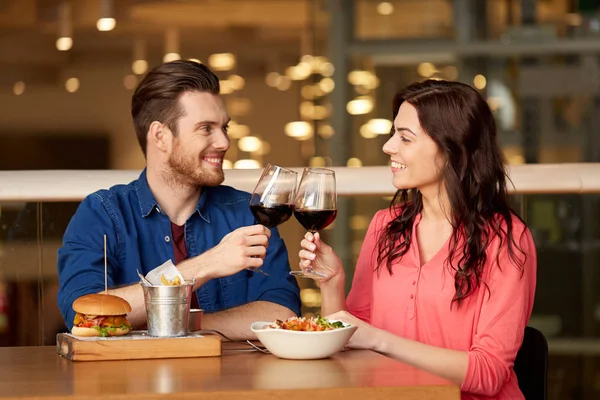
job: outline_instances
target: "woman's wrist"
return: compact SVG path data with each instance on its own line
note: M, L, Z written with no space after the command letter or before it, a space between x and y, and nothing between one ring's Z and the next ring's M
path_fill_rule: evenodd
M374 334L370 335L372 339L369 348L373 351L378 352L376 353L386 354L386 344L387 344L386 340L387 332L377 328L373 328L373 333Z
M342 270L341 272L337 274L331 278L320 282L320 288L323 289L329 290L336 289L341 289L343 292L345 289L345 274Z
M337 275L326 281L320 282L321 300L321 312L325 315L329 315L342 310L346 310L345 297L345 277L342 272L341 276Z

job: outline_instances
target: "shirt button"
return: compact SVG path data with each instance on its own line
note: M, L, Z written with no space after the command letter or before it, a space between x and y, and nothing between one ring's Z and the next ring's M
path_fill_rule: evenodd
M170 242L170 237L169 236L165 236L165 242L168 242L166 243Z
M414 281L413 280L412 285L415 285L416 283L416 281Z
M410 299L413 299L414 297L415 296L411 294L410 297Z

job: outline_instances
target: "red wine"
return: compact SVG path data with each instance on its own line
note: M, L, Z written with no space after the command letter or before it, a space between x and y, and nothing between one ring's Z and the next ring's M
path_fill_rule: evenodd
M309 231L314 232L322 230L331 224L335 219L337 214L337 210L295 210L294 214L296 218L303 227Z
M293 213L294 207L292 204L277 204L272 206L266 207L262 204L252 204L250 207L251 211L258 222L268 228L272 228L281 224L289 219Z

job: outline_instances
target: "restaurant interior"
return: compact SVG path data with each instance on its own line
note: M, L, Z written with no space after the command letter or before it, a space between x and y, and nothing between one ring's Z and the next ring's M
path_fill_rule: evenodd
M57 187L53 198L41 177L54 171L139 171L146 165L131 123L130 104L133 91L148 70L168 60L194 59L209 66L221 80L221 92L232 120L230 131L231 147L223 164L227 174L242 170L259 170L270 163L288 167L340 167L346 176L389 164L389 158L381 151L391 127L393 95L402 87L425 78L456 80L472 85L485 97L496 118L500 144L511 169L548 165L559 171L562 164L600 172L600 2L591 0L27 0L0 0L0 347L54 345L57 333L67 331L57 306L57 252L65 230L81 199L66 196L70 183ZM534 187L517 186L510 196L515 210L527 221L536 243L538 258L537 292L530 325L544 333L549 347L548 399L590 400L600 398L600 173L592 177L590 190L571 190L566 177L539 169ZM353 182L351 191L339 197L336 222L323 233L344 260L349 290L361 243L374 212L388 206L394 192L370 194L368 180ZM291 268L297 268L299 244L305 230L293 219L279 227L288 248ZM319 315L321 300L317 282L300 279L303 315ZM10 173L29 171L22 188Z

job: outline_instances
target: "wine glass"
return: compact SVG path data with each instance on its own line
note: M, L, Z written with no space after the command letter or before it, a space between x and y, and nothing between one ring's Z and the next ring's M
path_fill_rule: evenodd
M270 229L283 223L291 217L294 209L294 203L297 181L297 172L276 165L268 164L264 170L254 190L250 200L250 209L257 222ZM246 268L249 270L261 273L268 276L268 274L259 268Z
M306 229L314 234L319 231L324 229L334 221L337 215L337 199L335 173L333 170L322 168L305 168L303 173L295 200L295 205L294 214L299 223ZM291 271L290 274L295 276L314 279L324 278L328 277L325 273L313 270L312 264L305 270L295 271Z

